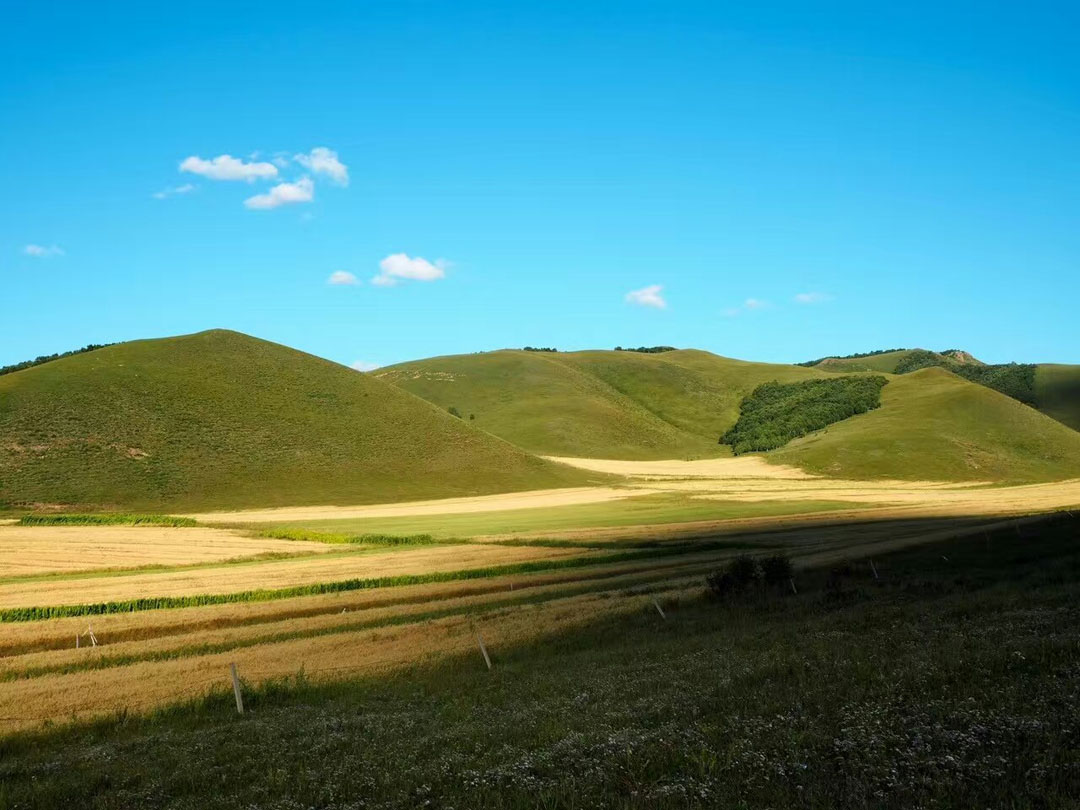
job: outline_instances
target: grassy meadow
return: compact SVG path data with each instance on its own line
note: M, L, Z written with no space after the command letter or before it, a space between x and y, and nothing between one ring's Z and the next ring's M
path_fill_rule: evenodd
M1080 565L1076 520L1061 518L890 553L848 563L798 569L797 592L750 593L717 601L707 596L701 578L678 587L650 584L626 610L598 613L538 638L498 638L499 610L476 617L495 665L489 672L475 646L408 666L390 678L374 675L327 682L298 666L291 675L244 688L246 713L239 717L225 688L149 714L127 712L70 727L11 736L0 742L0 807L405 808L416 806L498 808L605 806L634 808L761 807L854 808L960 807L1071 808L1080 800L1080 694L1077 689ZM653 607L649 591L656 594L667 618Z

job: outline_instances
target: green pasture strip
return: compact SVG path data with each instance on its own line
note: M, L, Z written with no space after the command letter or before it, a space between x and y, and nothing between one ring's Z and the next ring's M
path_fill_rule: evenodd
M325 543L330 544L346 544L391 547L407 546L464 544L470 541L460 538L437 538L430 534L395 535L371 533L361 534L334 533L322 532L301 528L273 528L257 532L255 536L263 538Z
M90 514L32 514L21 516L17 525L28 526L90 526L113 525L133 525L167 527L194 527L199 524L192 518L166 515L114 513Z
M195 607L210 605L268 601L298 597L379 588L438 583L516 574L535 573L648 558L656 558L710 550L710 544L705 543L692 547L646 549L556 560L541 560L453 571L400 575L293 586L277 589L262 589L220 594L141 598L89 604L0 608L0 623L80 616L102 615L160 609ZM716 547L727 547L722 542Z

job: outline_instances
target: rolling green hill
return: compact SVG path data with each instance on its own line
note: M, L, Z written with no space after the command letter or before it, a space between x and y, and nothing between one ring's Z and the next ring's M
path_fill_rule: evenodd
M376 375L444 408L454 407L478 426L532 452L550 455L633 459L696 458L729 454L731 449L718 445L718 438L737 421L741 399L758 385L772 380L793 381L830 376L814 369L738 361L695 350L680 350L654 354L605 351L558 353L507 350L484 353L433 358L381 369Z
M583 484L587 478L578 471L537 458L385 382L310 355L233 332L217 330L181 337L118 344L0 376L0 504L55 504L90 507L180 511L257 506L358 503L457 496Z
M443 407L455 407L478 426L535 453L551 455L640 460L728 455L732 451L716 441L738 421L741 401L761 383L835 379L836 373L813 367L749 363L690 349L653 354L602 351L543 353L507 350L421 360L380 370L375 374ZM831 475L861 478L1028 481L1080 477L1080 435L1020 402L938 367L889 376L879 409L838 423L766 454L766 458ZM890 370L909 353L905 350L854 359ZM1064 413L1077 402L1062 384L1046 384Z
M911 480L1032 481L1080 478L1080 433L1003 394L965 380L942 368L928 368L892 378L882 391L882 407L838 423L767 454L772 461L794 464L814 473L861 479L890 478Z

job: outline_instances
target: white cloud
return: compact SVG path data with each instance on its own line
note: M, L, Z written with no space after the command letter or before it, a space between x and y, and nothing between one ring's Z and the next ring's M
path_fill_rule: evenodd
M326 174L338 185L346 186L349 182L347 166L340 161L336 152L326 147L315 147L307 154L298 154L294 156L294 160L313 173L318 174Z
M640 289L631 291L625 295L625 301L637 305L663 309L667 307L667 303L661 294L663 289L662 285L650 285Z
M195 185L189 183L173 187L168 187L160 191L156 192L152 195L155 199L164 199L171 196L190 193L196 189Z
M381 368L379 364L358 360L351 365L352 369L362 372L369 372Z
M310 178L304 177L294 183L281 183L271 188L268 193L255 195L246 199L243 204L250 209L260 210L271 209L287 204L311 202L314 197L314 185Z
M269 162L245 162L241 159L224 154L207 161L195 155L188 157L179 164L179 171L192 173L207 177L208 179L229 181L240 180L251 182L257 179L271 179L278 176L278 168Z
M28 244L22 249L25 255L37 258L48 258L58 256L65 256L65 251L57 245L43 246L35 244Z
M328 278L327 283L331 285L346 286L354 286L360 283L357 277L352 273L345 271L335 271Z
M739 307L731 307L721 310L721 314L725 317L736 317L745 311L753 311L767 309L771 308L771 303L765 300L753 298L748 298Z
M794 295L794 300L798 303L806 305L816 304L826 302L832 299L832 296L826 293L818 292L807 292Z
M446 268L450 265L445 259L438 259L433 263L421 257L410 258L405 252L387 256L379 262L380 273L372 279L373 283L380 286L393 286L400 280L432 281L444 278Z

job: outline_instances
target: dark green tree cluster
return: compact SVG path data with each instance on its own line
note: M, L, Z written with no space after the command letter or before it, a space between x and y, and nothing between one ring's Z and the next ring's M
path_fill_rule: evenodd
M722 438L719 443L731 445L735 454L775 449L794 439L842 420L880 407L880 393L887 380L880 376L844 376L836 379L812 380L795 383L765 382L742 401L739 420Z
M616 346L614 350L617 351L625 351L643 353L660 353L672 351L677 351L676 347L669 346L637 347L638 348Z
M6 366L0 367L0 375L8 374L55 360L100 349L114 344L90 344L82 348L70 351L48 355L40 356L34 359Z
M529 352L542 352L557 353L559 349L550 347L539 347L525 346L522 350Z

